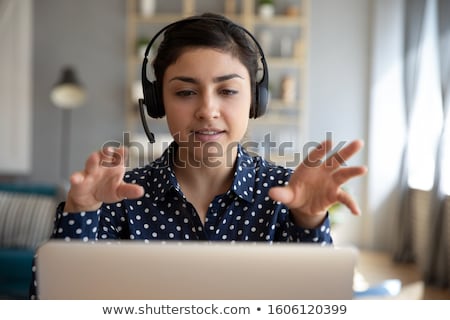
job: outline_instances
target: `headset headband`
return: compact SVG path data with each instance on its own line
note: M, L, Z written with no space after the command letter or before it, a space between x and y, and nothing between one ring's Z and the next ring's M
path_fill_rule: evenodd
M195 16L176 21L169 24L164 27L157 32L149 42L146 48L142 68L142 79L147 79L147 68L148 56L151 48L160 35L168 29L173 26L185 23L192 21L207 20L211 20L223 22L229 25L237 26L241 30L245 32L253 41L257 47L258 51L259 51L261 63L263 67L263 75L258 83L268 87L268 68L266 60L262 48L254 36L245 28L229 20L213 17L209 17Z

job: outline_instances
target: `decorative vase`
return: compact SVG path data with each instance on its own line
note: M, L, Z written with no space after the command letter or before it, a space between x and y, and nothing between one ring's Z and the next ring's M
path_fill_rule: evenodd
M140 7L139 5L140 14L147 17L149 16L153 16L155 12L156 6L156 0L140 0Z
M262 18L270 18L274 16L275 12L275 8L273 4L260 4L258 8L259 10L259 16Z

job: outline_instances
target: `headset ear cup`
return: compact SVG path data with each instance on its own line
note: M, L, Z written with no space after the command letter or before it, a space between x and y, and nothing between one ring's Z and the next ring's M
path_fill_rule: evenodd
M161 96L161 87L156 81L152 83L153 85L153 91L154 103L156 112L155 117L157 118L161 118L165 116L165 110L162 97Z
M256 118L263 116L266 112L269 100L269 93L268 88L264 85L258 84L256 88L256 96L254 109L251 115L251 117Z
M144 102L146 106L148 115L153 118L162 118L165 114L164 105L163 107L162 100L159 94L158 86L155 82L151 82L147 80L143 80L144 87L143 91L144 95Z

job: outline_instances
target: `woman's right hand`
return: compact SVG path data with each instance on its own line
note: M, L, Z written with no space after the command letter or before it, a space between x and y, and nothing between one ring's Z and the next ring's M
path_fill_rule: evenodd
M125 171L125 165L126 149L122 147L117 149L109 147L102 150L92 153L89 157L86 162L84 171L74 172L70 178L70 189L68 193L64 209L65 212L74 212L93 211L99 209L103 203L111 203L118 202L126 198L138 198L144 195L144 189L138 185L124 182L123 179Z

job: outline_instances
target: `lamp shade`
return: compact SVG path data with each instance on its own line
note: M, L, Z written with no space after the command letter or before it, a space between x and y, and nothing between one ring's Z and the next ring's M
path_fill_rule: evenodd
M83 104L86 98L86 94L84 89L78 80L75 72L73 68L69 67L65 67L62 71L60 80L55 84L50 94L50 97L55 106L66 109L71 109L79 107Z

